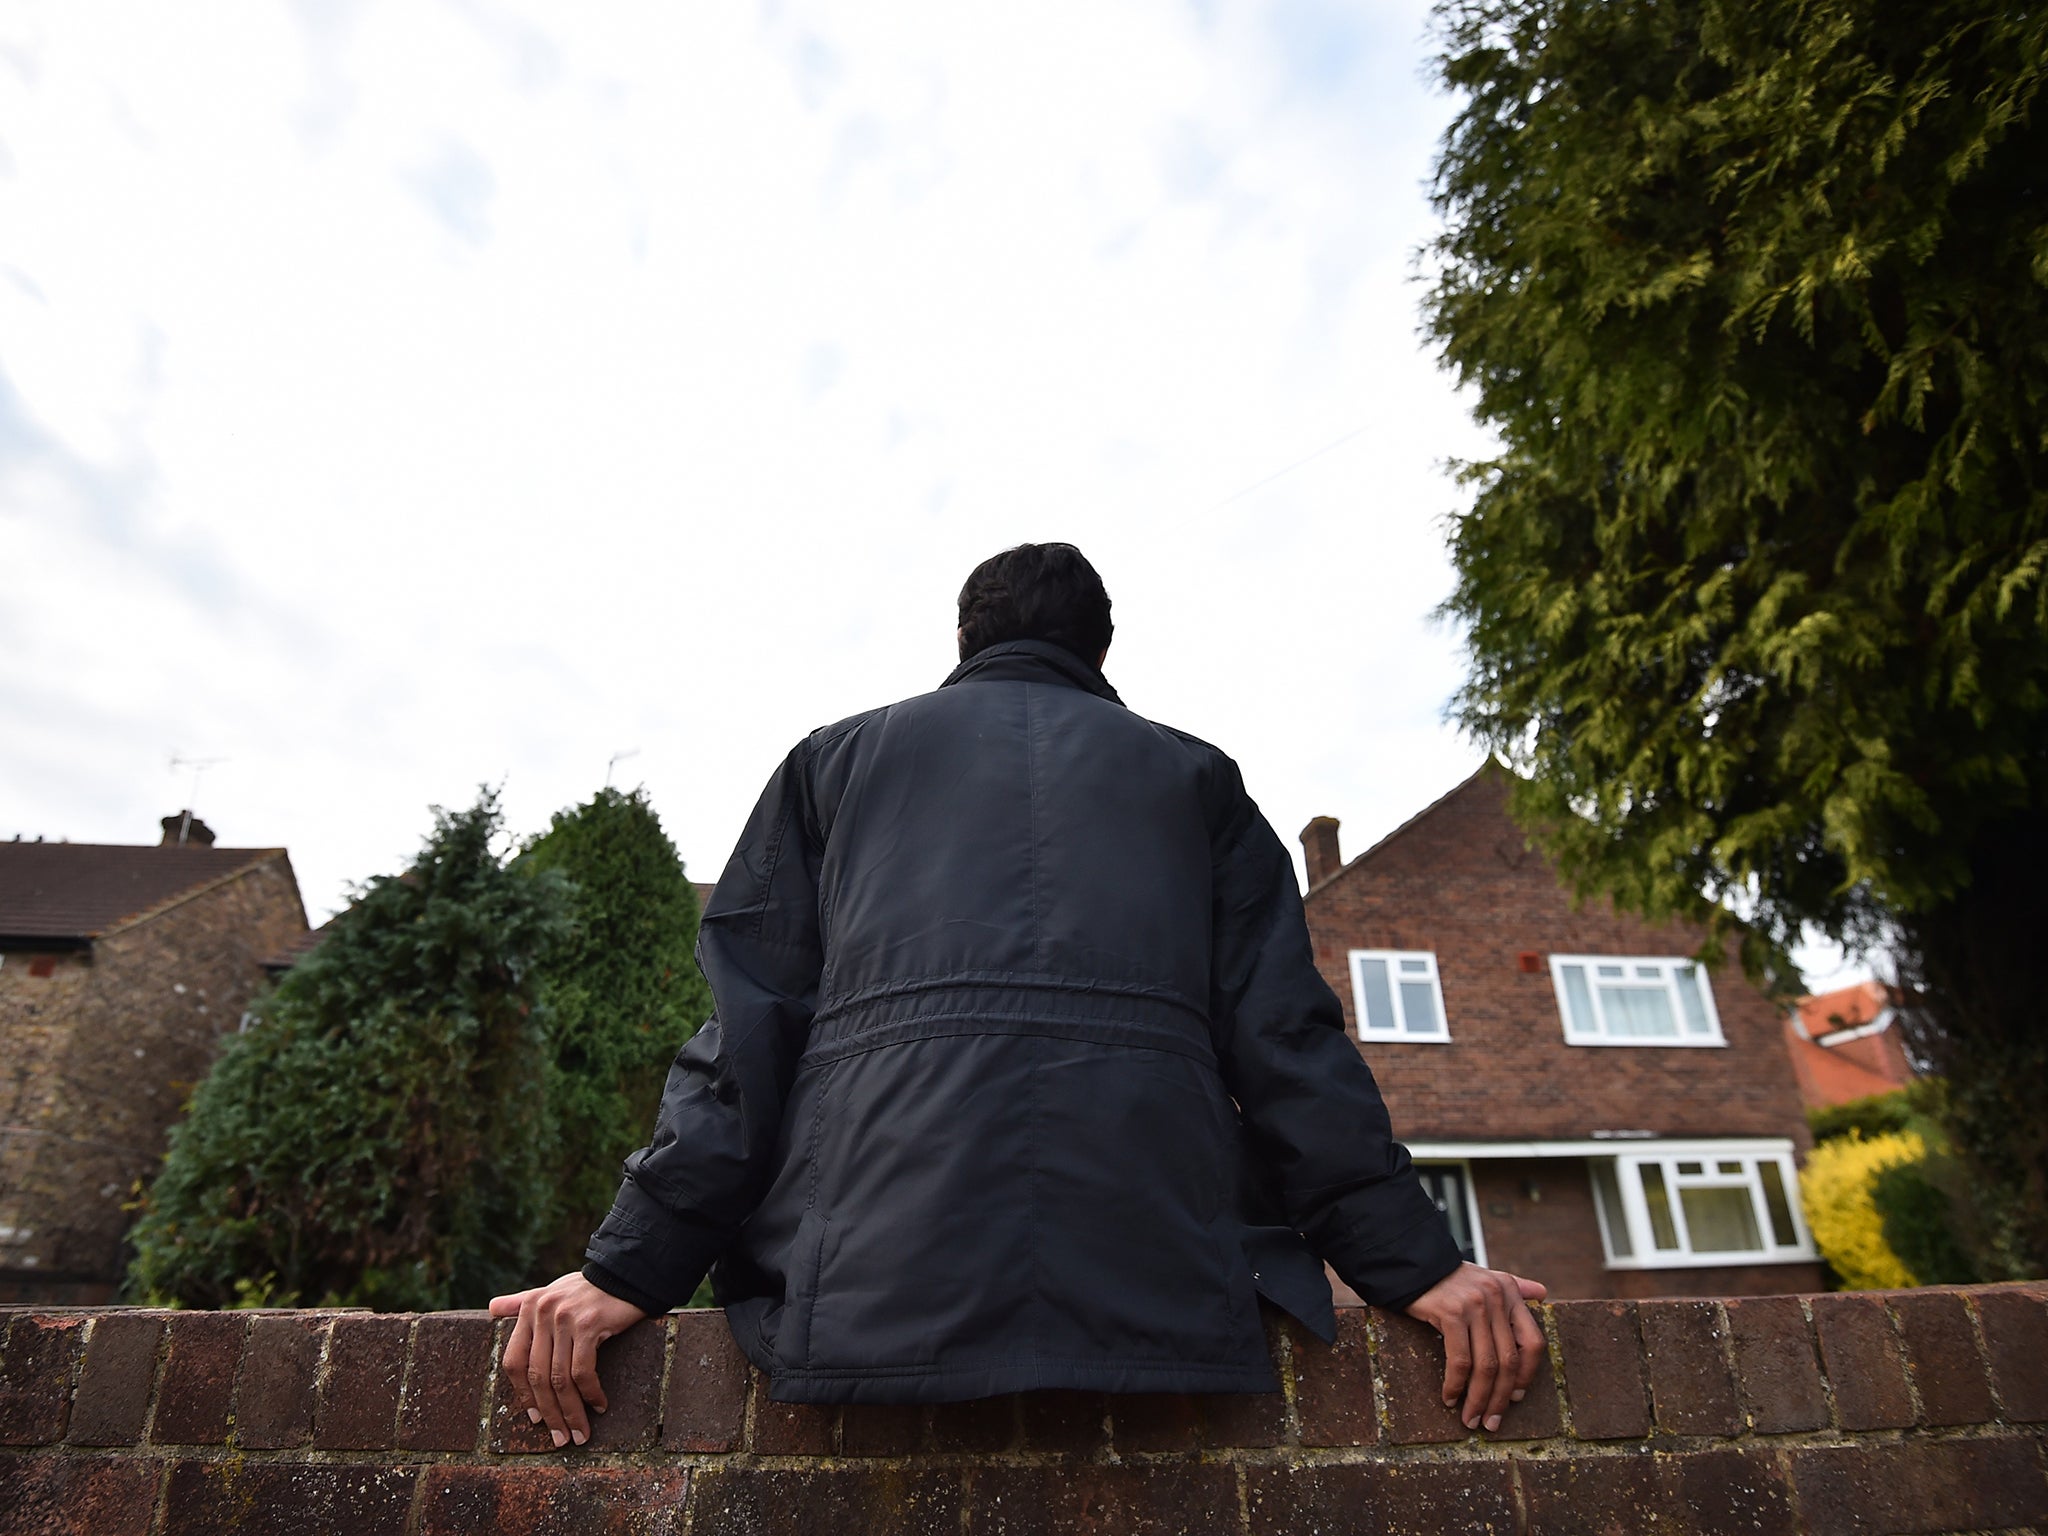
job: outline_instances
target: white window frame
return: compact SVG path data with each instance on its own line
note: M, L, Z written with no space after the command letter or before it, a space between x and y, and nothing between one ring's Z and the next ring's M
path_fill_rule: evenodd
M1745 1264L1811 1262L1818 1258L1803 1218L1796 1170L1788 1143L1782 1151L1735 1147L1722 1143L1662 1143L1615 1153L1612 1160L1632 1253L1618 1256L1607 1210L1595 1184L1593 1197L1608 1269L1651 1269L1740 1266ZM1754 1220L1764 1246L1755 1250L1696 1252L1692 1249L1680 1192L1685 1188L1742 1188L1749 1194ZM1677 1249L1657 1247L1640 1172L1645 1165L1657 1165L1663 1174ZM1796 1241L1788 1245L1777 1242L1759 1170L1765 1161L1777 1167ZM1696 1176L1678 1173L1679 1163L1700 1162L1704 1171ZM1717 1165L1726 1160L1742 1164L1740 1174L1719 1173Z
M1404 1043L1451 1043L1437 960L1434 951L1401 951L1353 948L1347 957L1352 986L1357 1037L1364 1042ZM1439 1028L1429 1033L1409 1032L1400 989L1401 981L1422 979L1411 972L1404 979L1400 962L1425 962L1426 977L1433 991ZM1362 961L1381 960L1389 966L1391 1001L1397 1018L1393 1030L1369 1029Z
M1471 1232L1476 1265L1487 1267L1485 1235L1480 1219L1475 1180L1470 1160L1460 1158L1415 1158L1414 1163L1416 1167L1456 1168L1461 1172L1465 1199L1467 1229Z
M1707 970L1694 957L1621 955L1553 954L1549 957L1555 999L1567 1045L1642 1048L1718 1048L1727 1046ZM1595 967L1617 965L1630 968L1658 967L1679 1032L1673 1036L1616 1035L1608 1033ZM1574 965L1587 967L1587 990L1596 1015L1594 1031L1587 1031L1576 1026L1564 975L1565 967ZM1707 1033L1689 1033L1686 1028L1686 1014L1679 991L1681 971L1690 967L1697 981ZM1644 985L1644 979L1632 974L1627 979L1631 985Z

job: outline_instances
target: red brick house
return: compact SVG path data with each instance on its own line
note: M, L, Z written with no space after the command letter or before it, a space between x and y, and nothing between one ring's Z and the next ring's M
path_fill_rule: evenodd
M164 818L164 842L157 846L0 841L0 1300L92 1304L111 1300L124 1270L125 1203L137 1179L153 1175L164 1152L166 1132L264 978L264 960L289 947L308 926L296 881L284 849L218 849L204 823L182 815Z
M1309 881L1306 908L1318 965L1344 1004L1348 1025L1382 1086L1398 1136L1408 1145L1472 1259L1544 1280L1553 1297L1749 1294L1820 1289L1824 1278L1799 1207L1795 1163L1810 1144L1799 1087L1785 1052L1783 1011L1745 980L1732 954L1712 971L1693 963L1704 932L1682 924L1649 924L1592 901L1577 911L1554 870L1507 814L1508 773L1492 762L1364 853L1342 863L1335 820L1317 817L1303 832Z
M1900 1089L1916 1076L1897 1025L1897 998L1890 988L1872 981L1801 999L1784 1023L1785 1043L1807 1108L1825 1107Z

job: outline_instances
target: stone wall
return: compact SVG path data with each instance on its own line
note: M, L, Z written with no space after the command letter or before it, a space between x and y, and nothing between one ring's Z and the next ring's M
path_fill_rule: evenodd
M1593 1532L1794 1533L2019 1531L2048 1524L2048 1283L2026 1286L1716 1300L1561 1302L1539 1309L1551 1344L1547 1368L1497 1436L1468 1435L1440 1402L1441 1348L1421 1324L1370 1309L1346 1310L1334 1349L1277 1322L1270 1333L1284 1392L1250 1397L1121 1397L1047 1392L937 1408L814 1408L772 1404L714 1312L672 1314L611 1341L599 1357L611 1404L588 1447L559 1452L511 1406L493 1370L508 1328L478 1313L0 1311L0 1533L300 1532L369 1533L858 1533L1308 1536L1312 1533Z
M0 1206L0 1300L87 1302L111 1299L123 1269L123 1240L136 1181L153 1177L164 1153L168 1129L265 978L262 961L305 930L305 918L288 860L282 853L98 940L89 951L50 955L49 967L36 967L30 954L9 954L0 972Z

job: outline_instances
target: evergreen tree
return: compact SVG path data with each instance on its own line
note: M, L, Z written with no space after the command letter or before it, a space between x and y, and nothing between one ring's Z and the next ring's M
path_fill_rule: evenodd
M518 863L532 872L556 874L571 883L570 925L546 955L540 991L551 1033L555 1073L552 1094L562 1151L548 1242L537 1270L544 1279L581 1264L582 1248L613 1200L624 1156L647 1142L669 1066L711 1009L709 993L693 958L699 915L695 891L643 790L628 794L606 787L589 803L555 815L549 830L531 844Z
M370 881L320 946L288 972L198 1088L135 1226L129 1289L148 1298L198 1306L325 1301L397 1309L475 1306L525 1280L552 1207L552 1176L561 1163L548 1110L549 1044L536 1003L536 960L561 931L567 891L560 875L512 873L493 849L501 828L495 795L487 790L471 810L435 813L435 828L408 872Z
M1476 498L1451 535L1458 583L1446 609L1466 626L1472 665L1460 719L1525 773L1515 803L1576 883L1644 911L1743 920L1745 961L1767 973L1808 923L1857 945L1891 938L1920 997L1916 1042L1949 1079L1948 1129L1982 1202L1985 1275L2048 1270L2048 1044L2035 969L2037 881L2048 860L2048 126L2037 99L2048 64L2048 12L1986 0L1444 0L1442 78L1464 98L1440 157L1429 326L1500 450L1467 470Z

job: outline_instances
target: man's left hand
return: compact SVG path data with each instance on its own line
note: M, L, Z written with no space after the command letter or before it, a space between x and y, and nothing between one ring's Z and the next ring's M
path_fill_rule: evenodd
M1443 1336L1446 1352L1444 1403L1452 1408L1465 1398L1459 1415L1468 1430L1498 1431L1505 1408L1523 1398L1544 1356L1545 1339L1526 1303L1546 1297L1546 1287L1535 1281L1465 1263L1408 1306L1408 1314L1432 1325Z

